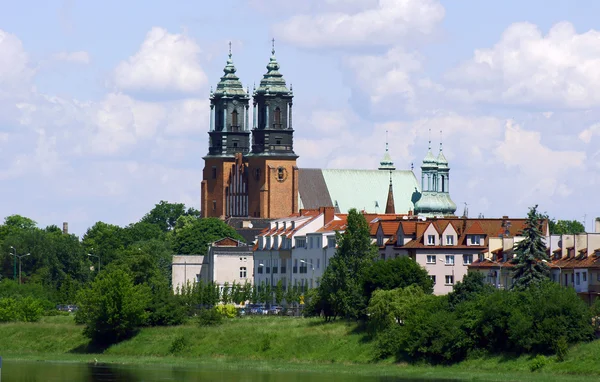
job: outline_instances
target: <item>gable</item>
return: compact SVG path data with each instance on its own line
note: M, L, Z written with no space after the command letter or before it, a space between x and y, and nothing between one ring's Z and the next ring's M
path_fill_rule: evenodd
M242 244L240 242L236 240L229 237L228 237L221 239L212 243L213 246L218 247L238 247Z

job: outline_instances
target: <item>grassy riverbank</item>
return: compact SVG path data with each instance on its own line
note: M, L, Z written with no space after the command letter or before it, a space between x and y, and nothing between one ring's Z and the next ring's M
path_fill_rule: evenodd
M468 360L450 367L415 366L393 363L390 359L373 364L375 347L357 328L354 324L342 322L327 324L315 319L276 318L262 317L230 320L218 327L201 328L194 324L171 327L144 328L136 337L105 349L89 349L87 340L82 335L82 328L74 324L71 317L46 317L39 323L18 323L0 324L0 355L9 360L42 360L84 362L100 362L197 366L228 369L275 370L309 370L313 372L349 373L367 375L395 375L474 380L530 380L534 381L569 380L597 380L600 376L600 366L597 362L597 356L600 352L600 342L578 345L572 349L564 362L558 363L550 356L547 364L533 374L530 370L531 357L492 357Z

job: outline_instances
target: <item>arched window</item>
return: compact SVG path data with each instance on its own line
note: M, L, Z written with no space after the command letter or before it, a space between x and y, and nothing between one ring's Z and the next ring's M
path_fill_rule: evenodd
M279 107L276 107L274 114L274 121L275 127L281 127L281 111Z
M231 123L232 127L238 127L238 114L237 110L234 110L231 114Z

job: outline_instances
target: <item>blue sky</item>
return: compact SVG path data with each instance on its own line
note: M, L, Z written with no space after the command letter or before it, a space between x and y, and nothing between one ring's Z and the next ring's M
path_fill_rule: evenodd
M600 26L596 17L600 8L598 1L553 1L333 0L278 1L270 0L82 2L75 1L26 1L4 3L0 19L0 188L2 199L0 217L16 213L31 217L42 226L69 221L71 230L80 235L97 220L123 225L136 221L160 199L199 207L201 173L207 144L209 88L217 83L226 61L228 42L232 40L234 61L243 84L250 87L261 78L270 55L270 39L275 38L278 59L287 82L294 84L296 144L300 167L376 168L384 149L385 131L389 130L390 150L397 167L407 169L414 163L417 177L431 128L434 150L439 146L440 129L451 168L450 191L461 212L466 201L471 214L523 216L530 205L539 204L541 210L561 219L587 219L588 229L600 211L595 199L600 182L600 89Z

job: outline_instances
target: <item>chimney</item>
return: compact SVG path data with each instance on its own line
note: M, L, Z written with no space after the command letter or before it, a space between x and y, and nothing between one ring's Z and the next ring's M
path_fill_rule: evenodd
M600 217L596 217L595 222L595 233L600 233Z
M335 207L331 207L321 207L319 208L319 212L324 214L324 224L327 224L333 220L334 218L335 211Z
M63 234L67 235L68 233L68 222L63 222L63 231L62 229Z

